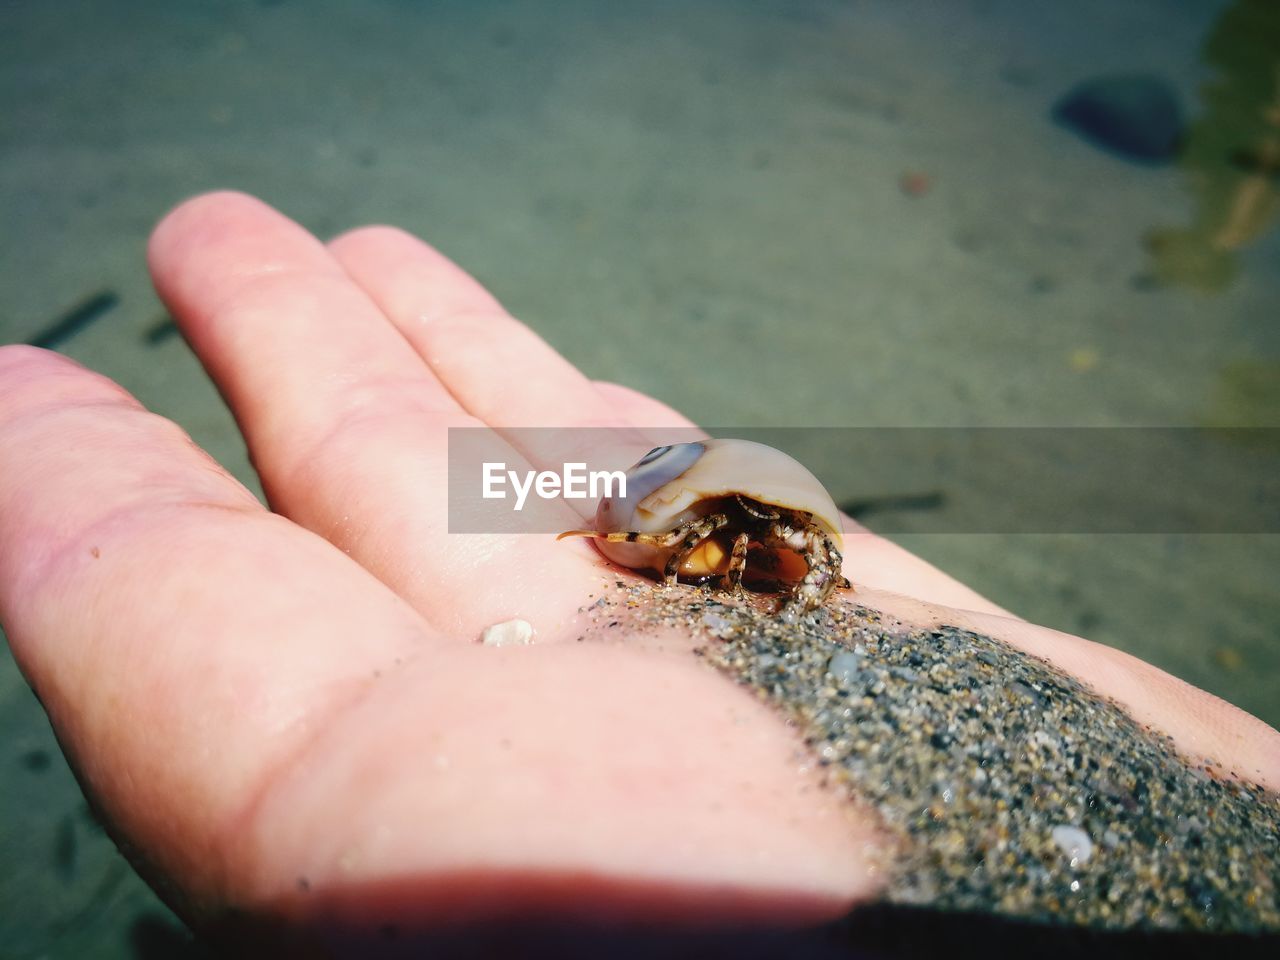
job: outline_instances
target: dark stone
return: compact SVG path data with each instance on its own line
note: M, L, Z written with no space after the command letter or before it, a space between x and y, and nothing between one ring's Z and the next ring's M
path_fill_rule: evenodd
M1182 110L1176 93L1166 82L1154 77L1138 74L1101 77L1083 82L1057 101L1052 110L1053 119L1096 146L1131 161L1154 164L1169 162L1177 154L1184 132Z
M20 760L25 769L31 772L42 772L50 768L52 762L49 752L39 748L34 748L22 754Z

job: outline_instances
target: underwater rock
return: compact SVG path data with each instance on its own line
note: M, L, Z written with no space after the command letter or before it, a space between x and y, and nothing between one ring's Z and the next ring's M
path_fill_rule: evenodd
M1133 161L1147 163L1169 162L1176 155L1184 134L1182 110L1176 93L1166 82L1148 75L1134 74L1099 77L1083 82L1057 101L1052 110L1053 119L1096 146Z

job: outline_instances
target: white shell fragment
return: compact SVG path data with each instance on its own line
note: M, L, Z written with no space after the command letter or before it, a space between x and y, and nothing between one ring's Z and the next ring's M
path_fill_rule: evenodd
M486 646L497 647L527 645L531 643L535 631L531 624L521 619L512 619L489 626L482 631L480 639L482 644Z
M1075 826L1062 824L1052 828L1051 835L1054 842L1070 860L1072 866L1081 865L1089 860L1093 851L1093 843L1088 834L1082 829Z
M827 670L829 676L840 683L847 683L856 678L863 668L864 657L851 650L843 650L830 657Z

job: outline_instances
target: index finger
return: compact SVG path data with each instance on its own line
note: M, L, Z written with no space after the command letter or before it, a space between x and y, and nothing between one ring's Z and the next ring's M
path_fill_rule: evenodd
M179 206L157 227L148 252L157 289L231 406L273 507L339 546L407 600L437 627L469 642L486 626L520 616L547 637L580 602L580 586L592 563L578 551L557 549L551 539L505 533L449 534L448 430L452 427L482 426L419 358L376 305L309 232L255 198L227 193L200 196ZM516 454L494 437L494 458L518 466ZM559 504L561 530L576 526L577 516Z
M317 733L369 686L372 677L438 640L408 606L329 544L266 510L171 423L144 410L118 386L54 354L28 347L0 348L0 617L16 660L50 716L61 744L110 821L163 873L187 883L196 894L216 897L252 865L228 859L227 836L252 813L253 804Z

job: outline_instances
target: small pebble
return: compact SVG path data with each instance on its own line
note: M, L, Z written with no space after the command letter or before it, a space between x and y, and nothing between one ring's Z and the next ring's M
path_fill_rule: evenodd
M1218 666L1227 671L1238 671L1244 666L1244 659L1237 649L1229 647L1220 647L1213 651L1213 659Z
M900 176L899 187L902 193L911 197L922 197L929 193L933 185L933 178L925 172L915 170L905 172Z
M1176 156L1184 135L1182 109L1176 91L1160 78L1139 73L1096 77L1082 83L1058 100L1051 113L1055 120L1094 145L1126 159L1141 163L1165 163Z
M1074 373L1086 373L1096 368L1101 360L1099 352L1091 347L1083 347L1072 350L1068 357L1068 366Z
M707 609L702 616L702 622L705 628L714 635L722 637L732 632L732 622L721 615Z
M1044 703L1044 697L1037 691L1028 685L1020 681L1015 680L1009 684L1009 689L1012 690L1031 701L1036 705L1040 705Z
M1083 830L1075 826L1062 824L1052 828L1051 835L1052 839L1070 860L1072 866L1087 863L1093 852L1093 844L1088 834Z
M534 630L531 624L521 619L513 619L492 625L484 629L480 638L482 644L486 646L499 647L521 645L527 645L531 642L534 635Z
M830 659L827 670L828 674L838 682L847 682L856 676L860 672L863 657L855 652L846 650L837 653Z

